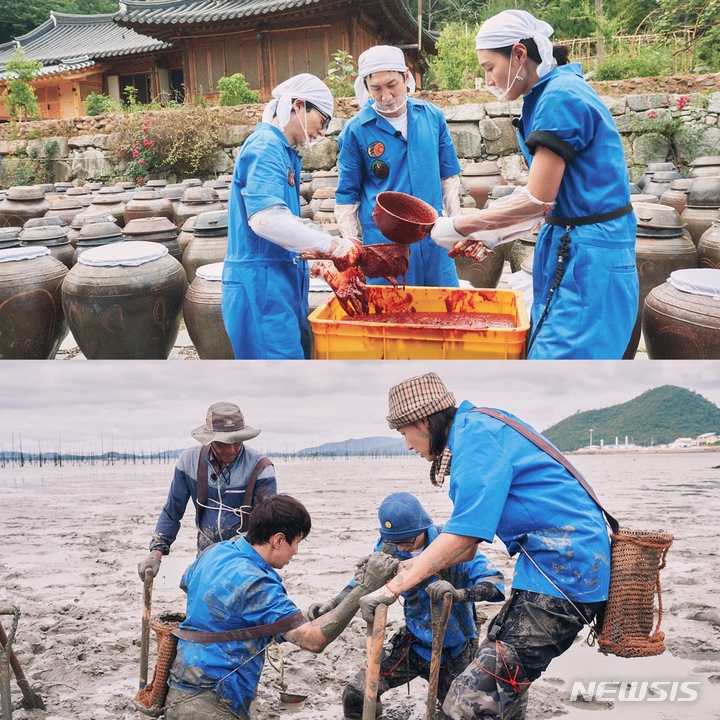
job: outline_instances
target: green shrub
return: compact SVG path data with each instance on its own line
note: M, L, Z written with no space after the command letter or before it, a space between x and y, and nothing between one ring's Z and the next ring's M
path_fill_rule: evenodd
M217 83L219 92L219 106L232 106L244 104L254 104L260 102L260 92L251 89L242 73L236 73L230 76L220 78Z
M41 62L26 59L23 48L19 47L11 58L5 65L5 70L8 75L6 82L6 88L0 97L3 101L10 115L13 120L34 119L40 118L41 114L35 91L31 84L37 73L43 67Z
M357 66L351 54L343 50L339 50L332 54L333 59L329 65L328 70L328 74L324 81L331 91L334 97L350 97L354 96L354 82L357 75Z
M86 112L88 116L96 116L101 114L122 112L123 108L122 103L106 95L95 93L90 93L85 100Z
M670 52L664 48L650 48L632 55L625 51L619 50L614 54L607 57L599 64L593 79L598 81L609 80L618 80L636 77L646 77L667 75L672 70L672 58Z
M475 35L478 28L469 28L458 23L451 23L444 27L436 44L437 55L428 58L429 69L428 78L429 82L436 84L439 90L455 90L474 87L475 79L480 70L475 47Z

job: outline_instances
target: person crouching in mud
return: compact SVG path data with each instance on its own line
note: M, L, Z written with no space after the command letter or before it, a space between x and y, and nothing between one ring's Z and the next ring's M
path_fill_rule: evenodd
M430 576L403 595L405 624L390 639L381 663L378 696L417 677L429 680L432 649L431 603L440 604L445 593L451 592L454 603L444 637L442 661L438 685L438 699L443 700L452 681L471 662L476 646L477 633L474 602L498 602L504 598L504 580L502 574L485 555L478 551L469 560ZM380 538L374 549L385 551L402 560L418 557L442 532L441 526L435 525L418 499L410 493L398 492L385 497L378 510ZM367 671L361 668L344 689L342 699L345 718L362 718ZM317 617L336 607L355 585L352 580L336 598L323 605L312 605L307 612L312 617ZM381 714L382 706L378 699L376 714Z
M519 720L525 717L528 687L539 677L553 659L567 650L581 629L603 611L608 595L610 568L610 540L601 510L569 470L513 427L512 423L544 441L526 424L506 412L498 420L466 401L456 408L454 397L434 372L408 379L390 388L388 423L405 437L406 445L431 463L431 481L438 486L450 472L449 495L453 503L452 513L438 537L418 556L402 563L399 571L384 587L360 600L364 619L372 617L377 604L391 604L426 578L472 555L479 541L492 542L496 534L512 555L519 554L514 571L511 595L492 622L470 665L453 681L442 708L452 720L495 718Z
M264 663L265 649L273 638L279 642L286 640L318 654L341 633L356 613L360 597L379 587L395 572L397 561L384 553L374 553L360 568L355 586L337 607L327 614L310 622L289 598L277 570L288 564L311 529L311 518L302 503L287 494L277 494L266 499L250 512L247 536L218 543L205 550L185 572L180 585L187 593L186 618L176 632L179 637L176 657L171 670L165 713L166 720L249 720L251 703L255 695Z

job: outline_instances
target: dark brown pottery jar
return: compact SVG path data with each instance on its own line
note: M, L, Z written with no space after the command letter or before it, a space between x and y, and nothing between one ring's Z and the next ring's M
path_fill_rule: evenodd
M193 228L195 220L197 216L192 216L186 220L178 234L178 243L183 254L187 247L193 236Z
M504 262L504 257L501 252L491 251L479 262L467 257L460 257L454 258L459 279L468 281L476 288L496 288L498 284L502 274Z
M306 200L306 202L309 202L312 196L311 186L312 178L312 174L309 172L301 172L300 177L300 196Z
M85 212L75 216L68 229L68 237L72 245L76 246L80 231L83 226L88 223L101 222L114 222L115 220L113 216L104 214L100 215L88 214Z
M119 194L115 193L99 193L92 198L91 207L100 213L112 215L118 226L123 227L125 224L125 209L126 205L122 200Z
M27 246L31 247L44 246L49 248L51 255L65 264L70 269L74 263L74 249L68 239L66 227L57 225L41 225L28 228L24 227L20 235L21 246Z
M318 213L320 206L324 200L330 199L334 200L336 189L335 187L321 187L314 191L310 201L310 205L313 217Z
M77 262L81 254L88 249L102 245L123 241L122 230L115 222L109 222L100 222L86 223L80 230L76 246L74 257L74 261Z
M193 227L193 236L187 246L183 255L182 261L189 283L193 282L198 267L224 261L227 252L228 234L228 214L226 210L199 213L195 219Z
M234 357L231 344L224 325L221 308L222 290L222 276L223 262L200 266L185 296L183 311L187 331L200 359L233 359Z
M312 174L312 179L310 183L310 191L312 197L319 188L337 188L339 181L339 174L335 171L318 171Z
M648 164L645 172L641 178L636 183L641 190L643 190L652 177L656 172L673 171L677 171L677 167L671 162L659 162Z
M641 332L641 317L645 299L652 289L664 283L673 271L688 268L698 268L698 259L697 250L689 234L685 230L681 217L674 208L660 204L636 204L634 208L638 223L636 234L636 263L639 280L639 293L638 314L630 341L623 357L628 360L634 358L638 348Z
M720 271L716 269L699 268L688 270L680 270L672 273L669 281L651 290L645 301L642 319L642 328L647 347L648 355L651 359L720 359Z
M133 219L125 225L122 232L124 241L141 241L158 243L164 245L176 260L181 261L183 254L177 241L177 229L172 221L166 217L146 217Z
M181 201L176 205L173 218L178 229L182 228L186 220L190 217L197 215L202 212L224 210L223 206L220 202L215 191L211 188L196 186L192 186L187 188L183 194Z
M500 169L496 162L491 161L476 163L470 163L463 168L460 179L462 184L475 201L476 207L482 208L487 200L490 192L495 186L502 185L507 185L507 182L500 172Z
M680 174L675 170L671 171L663 171L655 172L643 189L643 193L655 195L659 200L663 193L670 188L672 181L681 179Z
M688 190L692 180L687 178L680 178L672 181L669 189L664 192L660 199L661 204L674 207L677 212L681 214L685 210Z
M702 268L709 268L720 269L720 218L714 221L710 228L704 232L698 243L699 266Z
M169 255L166 247L157 243L135 242L124 242L97 247L86 251L65 279L62 292L63 307L74 337L84 355L91 359L167 359L178 335L182 312L182 304L187 284L184 270L179 262Z
M44 217L56 217L61 218L69 226L76 215L83 211L83 207L75 197L66 195L52 202Z
M306 219L313 220L313 213L310 205L305 198L301 196L300 199L300 206L301 218Z
M0 226L23 226L26 220L43 216L51 206L41 189L30 186L16 186L8 189L6 197L0 202Z
M523 263L527 258L533 256L534 254L539 230L534 230L518 238L514 243L510 244L509 260L511 271L516 272L520 271Z
M690 163L691 168L688 174L689 178L708 176L720 176L720 156L702 156L697 158Z
M163 198L160 193L154 190L136 190L132 199L127 202L124 207L124 219L126 224L135 219L153 217L163 217L173 220L174 216L174 212L172 204L167 198Z
M88 207L92 201L93 195L91 191L84 187L72 187L67 190L63 197L71 197L78 201L83 207Z
M61 300L61 287L68 270L65 264L54 258L47 247L17 247L0 250L0 359L53 359L68 331Z
M20 242L19 235L22 229L19 227L2 227L0 230L0 249L6 249L12 247L16 247L20 246Z
M313 220L316 224L321 225L332 223L336 223L335 210L335 206L336 202L334 198L327 198L321 202L316 213L315 214Z

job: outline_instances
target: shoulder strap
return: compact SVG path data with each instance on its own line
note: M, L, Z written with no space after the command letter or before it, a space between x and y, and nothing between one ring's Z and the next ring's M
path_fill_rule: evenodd
M201 518L208 500L208 476L207 465L210 449L210 445L202 445L199 456L197 472L197 497L196 524L199 529L201 522Z
M241 532L247 531L247 521L250 511L244 508L252 508L252 503L255 485L259 475L262 470L269 465L272 465L272 461L268 458L262 455L258 460L251 474L246 487L243 498L242 521Z
M476 408L471 412L480 412L490 416L508 425L521 434L564 467L575 477L603 513L613 532L617 534L619 527L618 521L606 511L590 486L579 471L553 446L542 436L526 427L512 418L498 411L487 408Z
M210 632L179 628L173 629L172 634L178 638L204 644L246 640L282 634L298 627L307 622L302 612L298 611L292 615L272 623L246 628L221 632Z

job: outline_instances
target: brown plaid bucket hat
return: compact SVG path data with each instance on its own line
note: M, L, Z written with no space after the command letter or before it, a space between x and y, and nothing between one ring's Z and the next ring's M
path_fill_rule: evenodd
M391 428L396 429L423 419L435 413L455 406L455 399L453 393L448 390L436 373L432 372L423 375L409 378L393 386L389 392L389 412L387 420Z
M230 444L241 442L256 437L261 431L245 424L244 416L239 407L233 403L219 402L210 406L207 412L205 423L191 431L192 437L204 444L215 442Z

